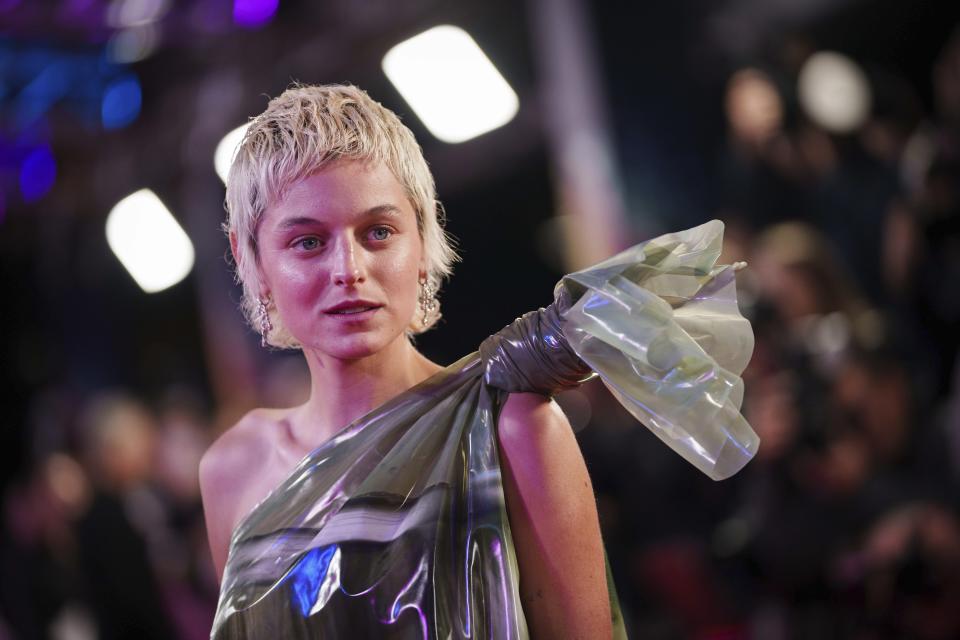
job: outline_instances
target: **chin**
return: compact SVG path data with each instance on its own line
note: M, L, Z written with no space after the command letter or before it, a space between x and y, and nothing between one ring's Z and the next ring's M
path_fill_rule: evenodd
M323 351L327 354L335 358L342 360L359 360L376 354L381 350L375 346L363 343L360 341L344 341L349 343L347 344L339 343L335 345L328 345Z
M314 350L340 360L357 360L375 355L391 344L396 338L392 340L388 337L374 332L335 336L327 336L323 339L314 342ZM399 338L403 337L402 332Z

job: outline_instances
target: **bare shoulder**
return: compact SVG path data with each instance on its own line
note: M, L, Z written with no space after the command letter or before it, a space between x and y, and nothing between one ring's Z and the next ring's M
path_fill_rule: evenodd
M555 503L551 508L567 509L580 500L571 500L570 490L574 489L583 494L582 499L592 503L592 492L580 449L569 421L558 404L550 398L534 393L510 394L502 409L498 425L498 436L501 453L506 464L508 490L515 490L521 493L535 491L540 494L537 499L542 505L546 501Z
M539 470L531 476L539 477L541 473L549 473L559 465L567 464L573 458L580 458L579 447L569 421L558 404L548 397L534 393L516 393L510 395L502 408L498 424L498 439L502 452L514 466L521 465Z
M499 420L500 440L518 440L528 441L532 438L548 438L565 437L571 430L570 424L559 405L549 397L534 393L514 393L509 396L502 409Z
M219 436L207 450L200 461L200 474L201 488L215 488L225 484L236 487L235 480L249 475L249 465L258 459L262 459L263 448L267 443L267 429L262 428L275 420L270 409L254 409L248 413L235 425Z
M211 551L218 576L222 576L233 528L249 507L251 490L256 483L255 474L251 471L263 467L271 447L269 426L277 421L276 410L256 409L247 414L235 425L226 431L210 446L201 459L199 471L200 488Z

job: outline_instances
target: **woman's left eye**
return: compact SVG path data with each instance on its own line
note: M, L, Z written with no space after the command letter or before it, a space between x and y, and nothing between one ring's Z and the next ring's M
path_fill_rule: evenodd
M376 227L370 230L370 236L373 240L382 241L388 239L392 233L391 229L387 227Z

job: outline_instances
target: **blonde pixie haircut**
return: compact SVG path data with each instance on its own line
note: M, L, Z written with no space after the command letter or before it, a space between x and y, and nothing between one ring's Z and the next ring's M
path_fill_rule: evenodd
M266 110L252 120L238 149L228 175L225 205L228 214L224 230L237 236L236 277L243 287L242 310L252 327L259 332L258 299L262 289L256 233L260 219L267 207L280 201L294 183L342 159L385 163L403 187L415 212L424 251L429 285L438 289L442 280L450 275L457 256L443 227L443 212L436 198L435 183L421 150L412 133L393 112L372 99L366 92L352 85L326 85L308 86L296 84L271 101ZM272 329L266 339L271 346L296 349L300 346L284 327L273 304L267 306ZM427 331L441 315L434 310L424 323L422 313L416 313L407 331L410 336Z

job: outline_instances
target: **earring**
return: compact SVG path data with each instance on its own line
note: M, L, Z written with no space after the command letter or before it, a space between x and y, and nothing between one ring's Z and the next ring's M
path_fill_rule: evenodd
M420 277L419 284L418 302L423 315L422 323L425 328L427 326L431 315L437 311L439 307L439 302L436 296L439 288L436 284L426 277Z
M269 297L266 302L263 298L258 298L257 315L259 325L259 329L261 337L261 347L268 347L268 337L273 328L267 307L267 303L269 302Z

